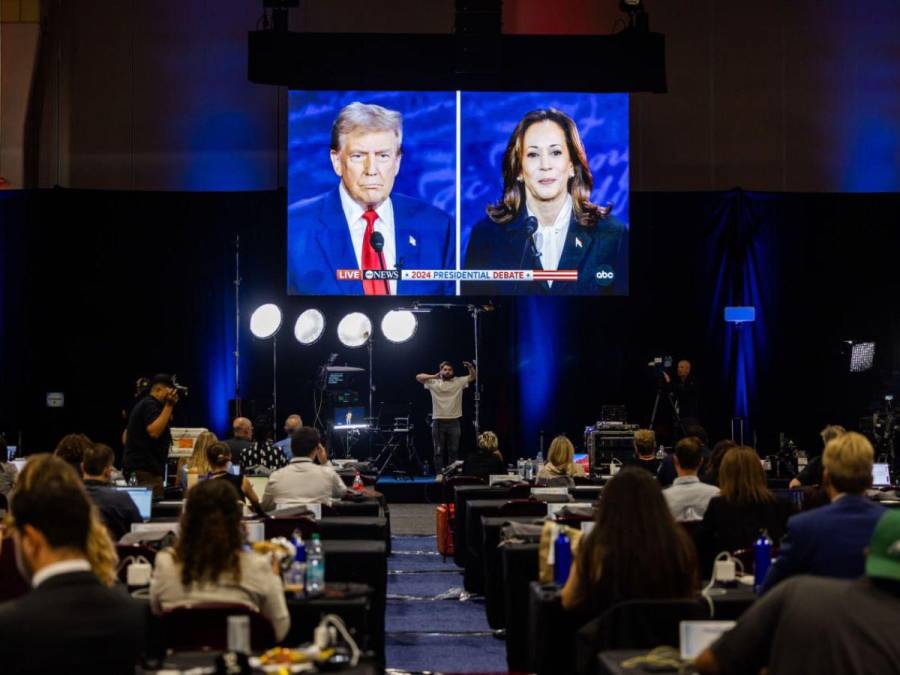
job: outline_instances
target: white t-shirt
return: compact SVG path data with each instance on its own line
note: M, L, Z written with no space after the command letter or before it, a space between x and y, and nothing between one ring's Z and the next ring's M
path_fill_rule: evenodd
M469 381L467 376L458 376L450 380L436 379L429 380L424 383L424 387L431 392L433 407L433 419L457 419L462 417L462 390L468 387Z

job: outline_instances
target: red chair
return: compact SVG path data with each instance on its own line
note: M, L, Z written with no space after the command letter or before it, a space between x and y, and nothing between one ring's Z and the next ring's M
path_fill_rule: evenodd
M227 649L227 625L228 617L237 615L250 617L250 626L251 647L254 652L263 652L274 646L276 642L273 628L270 622L257 611L247 606L231 603L203 603L181 607L164 612L162 616L162 622L166 648L176 651L223 651Z
M16 564L15 543L13 537L7 536L0 539L0 603L14 599L26 593L29 589L29 584L21 575Z
M301 516L299 517L275 517L267 518L264 522L264 535L266 539L271 539L275 537L283 537L290 538L295 530L299 530L304 540L310 539L312 534L320 532L319 524L312 518L308 516Z

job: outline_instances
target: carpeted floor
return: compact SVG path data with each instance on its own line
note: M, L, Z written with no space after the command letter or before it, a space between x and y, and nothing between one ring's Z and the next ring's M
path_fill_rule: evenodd
M394 535L393 554L389 561L388 593L386 615L386 660L388 669L407 672L421 672L425 671L465 673L506 671L505 643L495 638L487 624L483 601L476 598L461 601L462 573L450 560L444 562L437 553L435 535ZM434 533L434 506L427 506L431 519L429 532ZM417 509L417 515L424 514L425 509ZM392 524L395 510L392 505Z

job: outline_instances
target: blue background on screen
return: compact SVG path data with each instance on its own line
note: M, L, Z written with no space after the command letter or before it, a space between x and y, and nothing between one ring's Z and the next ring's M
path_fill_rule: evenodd
M288 204L321 194L337 187L340 180L333 171L329 155L331 127L340 110L354 101L378 105L403 113L403 158L393 191L420 199L455 217L455 132L456 92L291 91L289 95L287 176Z
M539 108L554 107L567 114L575 120L587 153L594 181L592 202L604 205L612 201L614 216L628 224L629 188L628 158L629 137L628 94L545 93L497 93L463 92L461 98L461 180L462 186L460 244L461 256L464 256L472 226L484 217L486 204L498 201L502 193L502 179L501 170L503 154L512 131L525 113Z

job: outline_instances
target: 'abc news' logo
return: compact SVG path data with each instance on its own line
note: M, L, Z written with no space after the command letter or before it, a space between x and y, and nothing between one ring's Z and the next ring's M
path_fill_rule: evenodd
M364 270L363 274L364 280L400 280L400 270Z
M608 265L599 265L595 274L596 283L601 286L605 286L611 284L615 278L615 273L612 267Z

